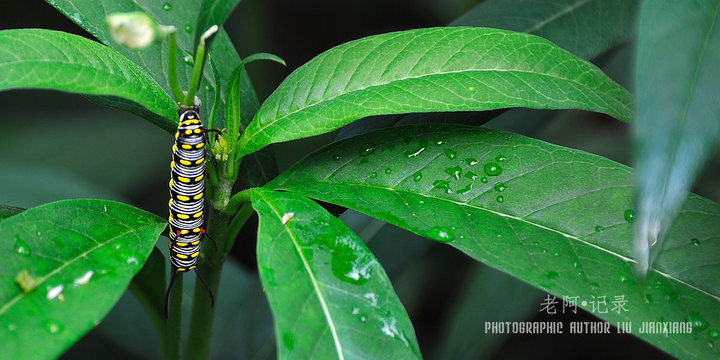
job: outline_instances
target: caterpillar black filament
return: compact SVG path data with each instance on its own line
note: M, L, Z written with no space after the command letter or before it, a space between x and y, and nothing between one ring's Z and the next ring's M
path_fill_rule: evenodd
M204 219L205 165L205 155L206 132L199 118L199 110L197 106L181 108L178 112L179 116L178 130L175 135L175 142L172 148L171 177L169 184L170 191L169 210L169 259L172 266L172 276L166 293L165 306L165 316L168 317L168 303L170 291L178 274L194 270L207 289L214 306L214 297L210 288L198 271L197 265L203 238L207 234L203 228ZM212 243L217 247L213 239L208 236Z

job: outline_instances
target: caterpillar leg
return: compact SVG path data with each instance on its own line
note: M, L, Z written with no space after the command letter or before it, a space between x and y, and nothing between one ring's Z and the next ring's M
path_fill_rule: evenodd
M203 228L199 228L200 232L204 234L206 237L212 241L215 251L219 250L218 249L216 242Z
M194 270L201 281L205 287L209 294L211 301L211 306L215 307L214 306L214 296L212 292L212 291L207 283L201 275L196 266L194 269Z
M170 293L179 272L176 268L173 268L174 271L172 275L166 292L165 303L165 316L166 320L168 318L169 298Z

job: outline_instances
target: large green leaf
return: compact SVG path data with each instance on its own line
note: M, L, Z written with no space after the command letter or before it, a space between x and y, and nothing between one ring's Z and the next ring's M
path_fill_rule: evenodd
M365 245L341 222L311 200L291 193L279 193L259 188L252 193L253 206L259 215L259 223L257 253L260 276L274 316L276 338L279 358L339 358L386 358L390 359L419 358L420 354L412 326L383 269Z
M641 0L488 0L481 3L451 23L451 25L492 27L534 34L550 40L562 48L582 58L589 59L630 38L635 30L635 19Z
M446 242L476 259L559 296L576 296L587 304L586 309L592 311L592 301L604 295L609 307L616 296L622 296L628 311L594 313L609 322L633 321L635 334L642 321L694 321L697 333L692 335L637 334L642 338L673 355L681 357L707 357L716 353L707 343L714 341L720 324L720 263L716 255L720 248L720 205L696 196L690 197L671 231L666 252L661 255L646 284L642 284L633 277L632 242L632 171L627 167L597 156L508 133L464 126L439 125L393 128L342 141L313 153L266 186L289 190L357 210L433 239Z
M165 226L165 222L158 217L121 203L98 200L69 200L57 202L31 209L0 222L0 248L6 255L0 273L0 335L3 339L3 357L15 359L57 357L83 334L99 322L120 297L151 251L159 233Z
M240 1L241 0L203 0L201 5L196 28L201 30L195 32L195 43L198 43L203 30L203 29L207 29L213 25L222 26L230 14Z
M644 273L662 249L674 218L680 209L699 170L714 148L720 138L720 103L718 99L720 88L720 1L679 2L665 1L644 1L641 19L636 63L637 119L635 130L638 196L638 220L635 237L635 244L639 270Z
M78 36L61 32L39 29L21 29L0 31L0 73L4 74L0 82L0 90L23 88L52 89L84 94L116 96L140 104L152 112L164 116L169 116L175 113L175 106L172 100L153 80L146 72L139 68L112 49Z
M318 56L292 73L264 103L240 139L241 154L250 153L271 143L296 139L330 131L365 116L414 112L485 110L510 107L551 108L574 108L603 112L625 121L630 119L630 102L628 93L593 66L539 37L497 29L456 27L411 30L368 37L338 46Z

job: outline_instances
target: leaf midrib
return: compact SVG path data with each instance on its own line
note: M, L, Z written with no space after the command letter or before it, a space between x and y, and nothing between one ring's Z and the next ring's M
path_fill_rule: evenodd
M534 72L526 70L512 69L465 69L461 70L446 71L417 75L371 85L335 95L325 99L320 100L310 104L303 104L303 106L274 119L265 125L258 126L258 130L253 133L253 136L264 132L267 128L284 119L295 114L299 113L340 97L349 96L357 92L361 92L375 88L393 84L399 82L410 80L420 79L428 77L467 73L482 72L496 72L500 73L504 72L511 73L529 74L546 77L553 79L570 82L583 88L588 88L588 86L574 79L562 77L554 74ZM609 97L626 112L630 110L619 100L614 97ZM261 111L258 111L256 118L258 124L260 120ZM241 146L248 143L249 139L243 142Z
M614 251L592 243L575 235L566 233L561 230L551 228L535 222L519 217L503 213L486 208L477 205L440 197L389 187L370 184L360 183L338 182L315 180L316 183L338 184L343 186L371 188L409 195L424 197L423 198L449 202L456 205L465 206L530 225L543 230L553 232L569 239L575 240L592 248L605 252L626 262L635 263L637 261ZM708 296L720 303L720 296L710 293L703 289L697 287L660 270L653 268L651 270L659 275L674 281ZM276 188L283 189L283 184L279 184ZM301 186L303 185L295 182L295 186Z
M329 329L331 333L339 360L344 360L344 356L342 351L342 347L331 315L322 293L319 287L319 283L299 246L297 238L293 231L287 226L282 225L282 226L291 238L296 251L301 260L306 271L310 279L315 292L327 321ZM260 196L276 215L279 219L283 215L274 207L272 203L259 192L255 192L255 195Z

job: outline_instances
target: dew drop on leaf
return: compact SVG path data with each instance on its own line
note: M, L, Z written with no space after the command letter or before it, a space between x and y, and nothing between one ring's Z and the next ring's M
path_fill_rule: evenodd
M496 201L499 203L503 203L504 201L504 197L502 195L498 195L496 198Z
M333 157L334 160L340 160L342 158L340 154L335 154Z
M482 183L487 183L488 181L487 177L481 177L480 180Z
M635 221L635 216L633 210L627 209L629 210L625 210L624 215L624 217L626 221L631 223Z
M712 339L716 339L720 338L720 332L716 329L713 328L708 330L708 334Z
M422 177L422 173L418 171L413 176L413 181L417 182L421 181Z
M469 165L475 165L479 162L476 159L471 157L472 158L469 158L465 159L465 162Z
M698 240L699 239L694 238L690 241L693 245L698 246L702 243Z
M498 183L496 183L493 187L495 191L501 192L505 190L506 188L504 183L500 182Z
M449 182L444 180L437 180L433 182L433 187L436 189L444 190L445 192L449 194L453 192L451 191L450 187Z
M488 163L484 165L484 171L487 175L492 176L497 176L501 174L502 172L502 168L496 163Z
M448 159L452 160L456 158L457 154L454 150L450 149L448 149L444 152Z
M194 62L192 56L190 54L186 54L183 58L184 63L187 65L188 65L192 66Z
M440 226L436 226L427 231L425 235L431 239L442 242L448 242L453 241L455 237L452 231L446 227Z
M577 268L581 266L581 264L579 260L574 260L573 263L572 263L575 268Z
M390 174L392 172L391 168L385 168L385 174Z
M625 283L629 280L628 276L624 275L620 275L619 278L619 279L621 283Z
M369 176L371 178L375 178L377 177L377 173L376 172L372 172Z
M193 29L191 25L186 25L185 28L184 28L187 33L192 33Z
M495 157L495 161L502 162L506 160L506 157L504 155L500 154Z
M474 172L470 171L467 171L464 176L465 177L472 180L477 180L478 176Z
M28 245L17 235L15 236L16 240L14 247L15 251L19 254L24 256L28 256L30 255L30 251Z
M45 330L54 335L61 333L63 330L63 326L56 322L45 322L44 325Z
M455 166L453 167L449 167L444 170L447 174L453 177L457 180L459 180L462 174L462 168L461 170L460 166Z
M172 9L172 5L169 3L167 2L163 4L163 10L166 11L171 11Z
M703 330L707 328L708 324L706 320L697 312L694 311L689 314L687 319L691 324L694 330Z
M595 232L603 232L604 230L605 229L601 226L599 225L595 227Z
M465 193L470 191L472 187L472 183L468 183L465 187L457 190L456 189L456 193L461 194Z
M362 145L359 150L358 152L360 156L367 156L371 154L375 151L376 147L377 146L373 143L367 143L363 145Z

